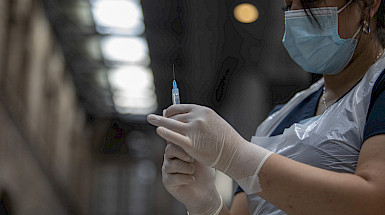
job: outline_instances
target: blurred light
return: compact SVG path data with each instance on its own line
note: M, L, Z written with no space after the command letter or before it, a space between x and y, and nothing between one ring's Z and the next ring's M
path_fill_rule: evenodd
M115 105L117 111L121 114L143 115L146 115L155 111L156 111L157 105L155 93L150 97L144 98L138 98L126 97L118 94L114 94L113 98Z
M256 21L259 17L259 12L257 8L253 5L248 3L242 3L235 7L234 11L234 15L236 19L240 22L245 23L251 23Z
M148 67L150 60L148 46L147 42L143 36L144 28L142 7L139 0L90 0L92 7L92 12L96 25L96 29L99 34L107 34L111 35L101 39L100 43L100 47L103 59L105 59L108 66L112 66L122 65L108 72L108 80L111 87L112 95L116 110L122 114L135 114L144 115L153 112L157 109L157 102L152 71ZM91 54L98 51L91 46L89 50Z
M120 67L109 72L109 79L111 83L112 83L114 88L119 89L131 90L140 89L152 89L154 88L153 83L153 75L150 69L146 68L147 67L135 66L127 66L123 67Z
M125 32L129 34L135 34L137 35L143 33L144 29L143 19L143 15L141 7L139 3L133 1L121 0L98 0L93 5L92 10L96 24L101 27L108 28L106 29L99 28L97 29L104 31L100 33L109 33L119 30ZM107 32L109 27L111 32Z
M114 61L118 61L122 62L139 64L148 65L150 60L148 54L148 47L147 43L145 39L140 37L117 37L111 36L104 38L101 42L101 47L103 55L107 60Z
M142 184L149 185L155 182L156 178L157 169L154 163L150 160L141 160L137 165L136 172L136 176L137 174L140 183Z
M115 69L109 72L109 79L111 87L113 91L113 98L117 111L122 114L127 114L144 115L155 111L157 107L156 95L154 91L153 78L152 71L146 67L136 66L126 66Z

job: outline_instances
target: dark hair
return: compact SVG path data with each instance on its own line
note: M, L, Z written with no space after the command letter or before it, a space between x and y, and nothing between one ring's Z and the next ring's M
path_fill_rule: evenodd
M385 0L381 0L381 2L377 12L375 16L375 20L377 21L377 27L376 32L375 32L379 41L382 45L384 48L385 46ZM311 15L316 23L319 24L317 20L311 11L310 8L316 6L317 0L301 0L301 3L306 13L310 10ZM353 2L355 2L359 4L362 10L362 13L364 17L364 10L367 6L371 6L373 0L353 0ZM347 3L350 0L346 0Z
M383 47L385 47L385 0L382 0L379 7L378 11L376 15L377 21L377 33L376 31L379 40Z

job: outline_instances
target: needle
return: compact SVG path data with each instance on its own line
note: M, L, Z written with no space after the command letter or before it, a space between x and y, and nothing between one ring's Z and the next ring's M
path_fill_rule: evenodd
M173 75L175 81L175 65L173 63Z

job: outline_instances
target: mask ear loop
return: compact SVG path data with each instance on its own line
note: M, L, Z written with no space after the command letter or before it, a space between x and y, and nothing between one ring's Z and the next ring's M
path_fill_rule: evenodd
M349 2L336 12L338 13L336 14L339 14L341 12L354 1L352 0L349 1Z
M361 25L352 38L353 39L355 39L357 35L358 35L361 30L362 29L363 29L362 25Z
M349 2L340 9L337 11L337 15L338 14L341 12L353 2L353 0L350 0ZM353 39L355 39L363 27L361 26L363 25L361 25L356 32L352 38ZM366 29L362 30L365 31L365 30ZM365 24L365 21L364 22Z

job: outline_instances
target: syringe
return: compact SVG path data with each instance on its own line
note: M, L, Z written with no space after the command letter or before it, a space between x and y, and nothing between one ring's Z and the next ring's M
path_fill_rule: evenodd
M177 84L175 79L174 64L173 67L173 74L174 78L173 82L172 95L172 100L173 104L180 104L179 89L177 88Z

